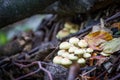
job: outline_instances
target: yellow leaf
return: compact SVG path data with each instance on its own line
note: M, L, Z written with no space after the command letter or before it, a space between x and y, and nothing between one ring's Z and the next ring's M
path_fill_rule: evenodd
M88 42L89 46L90 47L95 50L101 50L99 47L100 44L106 41L108 41L112 39L113 38L111 34L107 32L100 30L102 31L98 31L96 32L90 33L83 38Z

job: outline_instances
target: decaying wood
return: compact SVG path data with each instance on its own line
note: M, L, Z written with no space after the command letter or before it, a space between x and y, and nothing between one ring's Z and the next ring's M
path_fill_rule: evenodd
M68 69L63 67L59 65L54 64L51 62L48 63L52 65L50 66L51 65L46 65L46 68L49 72L50 70L51 75L52 73L53 80L66 80L69 73ZM49 78L46 74L44 77L44 80L49 80Z
M17 53L16 52L18 53L22 51L24 47L26 42L23 40L16 40L12 42L7 44L7 45L0 47L0 52L1 50L0 55L2 56L6 56L4 55L10 56L12 53L13 55Z
M28 32L28 33L25 32L23 33L17 38L13 40L7 44L3 46L0 46L1 55L0 53L0 55L3 56L8 56L13 55L17 53L20 53L22 51L29 51L27 50L31 49L32 41L31 37L32 39L32 34Z

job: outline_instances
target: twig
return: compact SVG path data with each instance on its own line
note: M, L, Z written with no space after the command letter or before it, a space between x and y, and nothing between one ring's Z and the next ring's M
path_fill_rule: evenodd
M31 72L28 74L27 74L15 79L16 80L20 80L32 75L40 71L40 68L35 71Z
M50 80L53 80L52 77L51 73L49 71L42 67L41 63L40 62L39 60L38 64L40 69L47 73L49 77Z
M98 76L97 76L95 80L98 80L99 78L100 77L106 73L107 71L105 69L105 71Z
M117 65L115 64L118 60L119 62L120 56L118 56L118 58L114 61L113 65L112 65L106 70L98 76L97 75L96 80L107 72L107 70L111 69L113 67Z
M82 76L88 75L87 74L92 72L92 71L96 70L96 67L94 67L94 68L87 72L81 75Z
M115 80L119 78L120 78L120 73L111 79L108 80Z
M110 17L105 20L107 22L117 18L120 17L120 12L117 12L116 14Z
M42 67L41 62L39 61L35 61L35 62L30 63L32 64L23 65L25 64L13 63L16 65L20 67L21 68L29 67L34 65L37 64L38 64L39 68L35 71L29 73L20 77L15 79L16 80L20 80L27 77L32 75L40 71L41 70L42 70L48 74L50 80L53 80L52 77L51 73L49 71Z
M58 49L58 46L47 56L44 60L44 61L48 61L54 54ZM59 46L60 43L58 43Z

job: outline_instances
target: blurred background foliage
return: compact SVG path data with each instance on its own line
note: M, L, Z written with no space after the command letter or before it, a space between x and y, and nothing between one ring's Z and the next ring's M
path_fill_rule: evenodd
M2 46L6 44L7 42L8 44L8 40L9 42L15 35L19 35L21 32L30 30L35 31L40 24L42 20L46 15L41 15L37 14L39 15L35 15L25 19L21 21L19 21L13 24L11 24L2 29L0 29L0 46Z

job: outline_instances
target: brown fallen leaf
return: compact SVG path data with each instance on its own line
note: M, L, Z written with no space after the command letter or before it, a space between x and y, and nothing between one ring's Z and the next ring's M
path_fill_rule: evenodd
M113 22L112 27L117 28L120 30L120 22L116 22L118 23L114 23Z
M89 77L88 80L96 80L96 77L94 75L93 77ZM99 80L98 78L97 80Z
M92 59L97 61L96 64L97 65L99 66L107 60L109 58L102 56L94 56L89 59Z
M90 33L84 37L84 40L86 40L90 48L94 49L95 50L100 50L102 49L98 46L102 43L110 40L113 38L111 34L105 31L101 30L96 32Z

